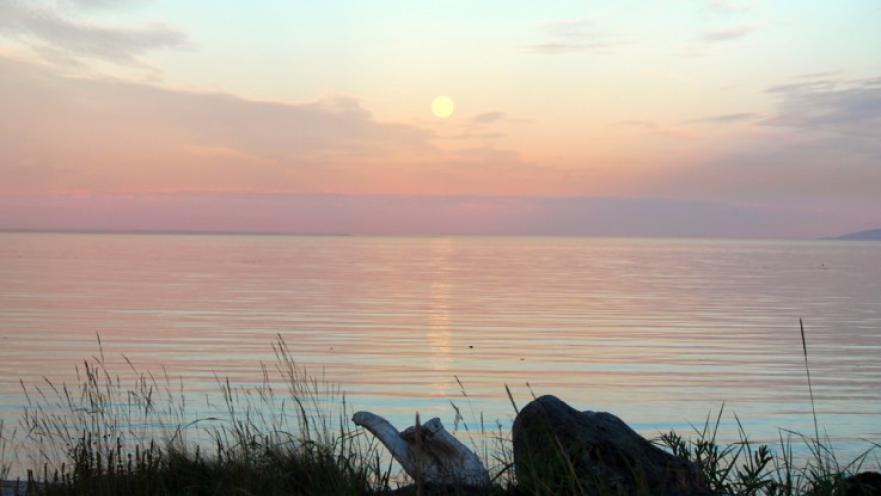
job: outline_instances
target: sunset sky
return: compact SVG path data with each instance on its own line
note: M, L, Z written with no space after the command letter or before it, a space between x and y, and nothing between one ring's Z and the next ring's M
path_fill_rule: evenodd
M570 1L372 1L352 2L144 0L0 0L0 228L332 232L396 234L418 233L793 237L816 237L881 226L881 6L877 0L799 1L746 0ZM431 105L438 96L450 97L452 115L438 118Z

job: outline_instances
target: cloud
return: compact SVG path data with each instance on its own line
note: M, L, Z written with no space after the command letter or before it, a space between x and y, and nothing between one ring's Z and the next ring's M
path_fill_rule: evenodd
M711 9L726 13L741 13L752 9L755 5L755 0L710 0L708 3Z
M816 72L800 74L796 77L799 79L815 79L834 76L840 75L842 71L820 71Z
M824 79L780 85L769 88L768 92L780 99L777 113L764 122L772 126L780 126L815 132L828 132L855 139L866 138L873 140L876 146L872 147L881 152L881 77L852 81L844 80Z
M477 115L472 118L472 122L479 124L488 124L504 120L508 117L505 112L497 111L492 111L490 112L485 112Z
M803 204L818 210L846 212L853 219L868 223L881 221L881 203L877 201L881 188L881 77L853 80L820 79L808 81L797 78L792 82L768 88L768 93L774 100L774 109L747 130L728 133L723 143L658 181L656 185L659 194L780 204ZM818 212L817 219L823 219L825 214Z
M368 171L401 162L403 156L422 154L432 156L431 132L408 125L379 122L355 100L345 98L299 103L253 101L228 94L179 91L123 81L60 77L41 67L0 58L0 174L3 178L0 194L10 194L20 191L43 191L47 193L72 190L111 191L145 190L290 189L328 188L339 177L339 183L359 184Z
M498 194L515 191L553 191L557 186L571 183L568 172L523 161L517 153L483 144L457 149L462 140L448 140L443 148L434 145L441 138L431 131L412 125L378 120L354 98L337 98L295 103L250 100L229 94L183 91L118 80L62 77L45 68L0 57L0 188L0 195L38 194L53 195L81 192L149 193L190 191L223 192L448 193ZM485 128L491 124L469 124L470 139L491 140L502 136Z
M577 37L582 36L594 27L594 23L590 20L586 18L576 18L572 19L568 19L549 21L542 24L542 29L551 35Z
M62 0L65 2L72 5L83 8L117 8L127 6L133 4L144 4L151 3L155 0Z
M440 139L457 140L469 140L488 141L507 137L506 133L492 130L496 125L510 123L522 124L532 122L528 119L518 118L513 117L502 111L488 111L473 116L469 119L461 122L457 128L462 132L435 136Z
M750 35L758 30L757 26L745 25L730 28L710 31L708 31L702 34L701 39L708 42L727 42L742 39Z
M700 118L689 121L693 123L710 124L727 124L748 121L758 118L758 114L746 112L741 113L734 113L710 116Z
M484 132L464 131L464 132L447 136L438 136L442 139L457 140L480 140L484 141L505 138L508 134L497 132Z
M612 49L627 42L614 38L607 34L598 31L590 20L579 18L580 19L561 20L544 23L540 28L547 40L535 43L528 44L523 47L526 51L551 55L583 52L606 53Z
M484 144L469 144L464 149L449 141L442 148L435 145L439 137L429 130L406 124L379 121L355 99L343 98L295 103L256 101L228 94L181 91L125 81L61 77L41 67L0 58L0 159L0 196L87 194L149 194L178 192L273 193L309 192L374 194L379 193L436 194L533 194L577 189L579 184L592 183L584 171L560 168L523 160L517 152ZM478 130L485 141L499 136Z
M4 6L3 14L0 18L0 33L20 39L36 47L78 56L90 57L120 64L139 65L138 57L152 50L185 47L188 43L186 35L178 30L162 24L139 27L104 26L61 15L58 11L42 6L35 6L13 1ZM101 2L85 2L97 5Z
M619 46L624 43L599 40L586 40L582 41L555 41L531 44L524 46L525 50L531 52L552 55L574 53L584 52L607 53L613 48Z
M636 128L647 129L656 129L660 127L658 123L651 121L629 119L631 120L623 120L618 122L617 124L623 126Z
M615 124L622 127L629 128L635 131L641 131L652 135L679 140L694 140L700 137L691 130L681 126L669 125L652 121L633 119L619 121Z

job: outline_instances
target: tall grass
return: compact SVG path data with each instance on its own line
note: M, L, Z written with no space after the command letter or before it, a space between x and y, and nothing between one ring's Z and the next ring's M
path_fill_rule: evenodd
M876 446L871 446L844 465L839 462L831 443L791 431L781 431L777 446L773 447L766 444L758 444L750 440L739 418L734 416L739 440L729 444L721 444L717 439L724 407L714 416L708 416L701 427L693 427L693 437L685 438L672 431L661 435L654 441L676 455L696 463L706 477L712 491L720 495L748 495L793 496L797 495L828 496L859 494L847 492L846 478L861 471L867 463ZM806 457L795 458L792 441L805 445L808 453ZM880 465L876 458L873 468L877 470Z
M26 387L27 405L17 430L20 440L0 420L0 480L10 476L11 449L26 455L30 493L50 495L203 495L226 494L259 495L362 495L386 493L409 480L397 470L379 444L352 425L350 406L338 387L298 365L281 336L273 343L274 365L261 365L262 382L242 388L221 377L215 379L222 402L211 416L191 418L182 382L172 380L164 370L160 376L140 371L126 358L123 375L112 374L99 340L99 352L77 368L77 384L70 386L49 381ZM717 437L723 423L724 406L685 436L670 431L653 441L673 453L698 464L714 492L721 495L814 496L848 494L844 482L849 474L881 465L873 455L876 444L846 463L839 462L828 438L821 439L810 387L815 431L811 436L781 430L778 445L756 444L749 439L738 416L733 416L739 439L731 444L721 443ZM462 399L452 402L453 429L483 458L494 484L486 494L609 494L600 482L586 485L563 463L558 472L531 474L532 483L544 477L568 480L568 485L518 484L514 467L510 432L497 420L488 423L474 407L464 384L457 377ZM793 445L805 444L808 457L795 456ZM802 346L808 375L807 347L802 326ZM518 408L510 389L505 386L515 415ZM418 494L428 490L417 481Z
M227 379L217 379L224 410L221 415L188 420L183 385L170 380L166 373L159 377L138 371L127 358L128 370L124 377L111 374L99 342L99 354L84 362L77 370L78 385L74 387L45 380L42 384L24 388L27 400L22 422L25 435L20 446L29 458L28 478L39 483L39 492L46 495L89 494L175 495L230 494L366 494L389 486L390 471L377 444L352 427L348 405L339 388L312 376L295 362L281 337L273 345L276 360L274 371L262 366L263 382L255 387L234 387Z
M766 444L756 444L749 439L739 418L734 414L739 440L733 444L721 445L716 441L725 405L719 410L714 422L709 415L701 428L694 428L694 437L686 440L673 431L663 434L656 441L677 455L695 462L705 475L714 493L722 495L754 495L785 496L808 494L812 496L858 495L863 494L847 484L847 477L860 472L878 445L873 443L864 451L845 464L839 462L830 439L821 437L809 362L807 343L803 321L799 318L799 328L814 430L813 436L781 429L777 451ZM794 438L805 446L809 455L798 462L794 457L792 443ZM876 458L873 468L878 469L881 465Z
M13 434L7 434L6 427L4 420L0 418L0 481L6 480L11 472L11 461L8 457L12 455L9 452L9 447Z

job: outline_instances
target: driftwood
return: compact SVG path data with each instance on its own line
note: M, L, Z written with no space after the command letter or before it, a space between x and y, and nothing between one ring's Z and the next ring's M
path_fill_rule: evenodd
M365 428L381 441L403 468L405 472L414 479L433 485L487 486L491 484L488 473L477 455L459 441L443 427L439 418L433 418L420 426L417 415L417 424L399 433L392 424L382 417L372 413L363 411L355 413L352 420L356 424Z

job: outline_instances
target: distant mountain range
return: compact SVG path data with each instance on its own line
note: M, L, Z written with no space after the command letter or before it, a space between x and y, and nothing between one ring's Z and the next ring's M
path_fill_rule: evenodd
M834 239L845 240L881 240L881 228L877 229L873 229L860 231L847 234L840 236Z

